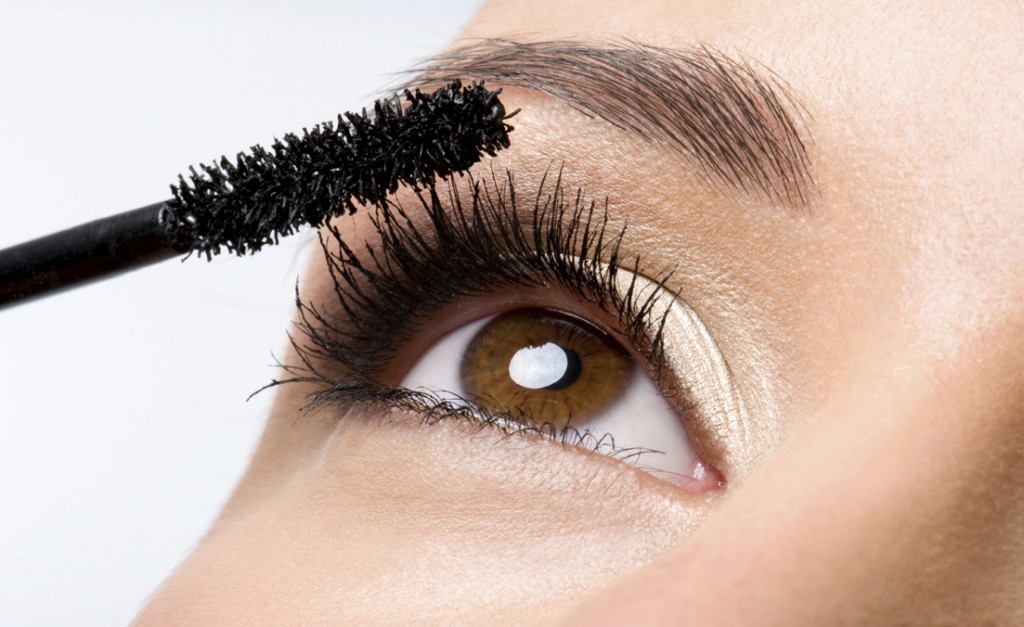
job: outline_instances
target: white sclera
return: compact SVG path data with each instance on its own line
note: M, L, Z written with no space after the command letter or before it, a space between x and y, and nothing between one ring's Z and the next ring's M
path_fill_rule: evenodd
M621 395L596 415L573 427L591 432L595 441L606 435L613 436L616 449L635 449L635 455L629 455L630 461L657 476L662 476L671 481L679 477L701 478L705 471L678 415L672 411L651 380L639 367L634 366L629 375L630 379ZM494 317L476 321L459 328L439 340L421 356L399 384L403 387L429 391L436 396L462 404L465 394L460 377L460 364L464 351L475 336ZM559 381L569 366L565 350L551 343L562 356L550 358L561 368L551 368L558 373L538 377L533 383L547 383L538 387L547 387ZM532 359L534 355L547 355L545 351L540 353L525 353ZM547 361L546 357L537 361Z
M565 350L556 344L549 342L541 346L525 347L515 353L509 363L508 369L510 378L517 384L528 389L541 389L546 388L557 383L564 377L569 366L569 360Z

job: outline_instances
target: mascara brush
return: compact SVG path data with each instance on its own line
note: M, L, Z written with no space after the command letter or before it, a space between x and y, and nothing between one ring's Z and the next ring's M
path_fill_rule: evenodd
M488 91L481 82L465 86L458 80L429 94L404 91L406 105L397 97L375 101L372 112L340 114L336 123L327 122L274 141L269 150L257 145L231 162L226 156L211 165L194 166L171 187L172 199L74 227L0 251L0 308L175 257L195 254L210 259L224 251L240 255L256 252L305 226L320 226L332 217L354 212L358 203L379 206L403 183L416 188L467 170L482 158L508 146L509 119L496 91Z

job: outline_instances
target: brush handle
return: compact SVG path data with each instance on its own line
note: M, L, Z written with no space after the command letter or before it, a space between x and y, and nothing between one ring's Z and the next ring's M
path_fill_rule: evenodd
M54 292L84 284L168 259L189 252L173 244L161 221L161 216L165 206L163 202L91 222L11 247L0 251L0 309Z

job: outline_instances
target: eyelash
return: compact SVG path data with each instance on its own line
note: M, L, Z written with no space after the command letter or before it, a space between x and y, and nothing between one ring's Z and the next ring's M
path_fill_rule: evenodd
M301 363L281 366L290 377L271 382L267 387L294 382L315 383L319 389L304 410L361 401L417 411L428 424L455 417L502 429L506 434L529 432L626 460L647 451L616 448L610 436L597 437L586 431L549 425L526 425L517 421L425 392L389 387L378 379L397 353L443 307L504 288L556 286L597 307L615 320L615 330L645 361L657 387L669 392L661 383L664 361L662 335L665 318L653 313L661 297L674 297L665 286L672 273L668 272L648 290L636 287L641 268L639 255L624 262L621 245L627 226L611 232L606 200L602 208L579 188L567 196L560 170L551 182L546 174L538 185L529 214L533 218L524 224L514 176L507 170L502 180L493 171L488 181L468 177L468 202L464 202L456 181L450 180L445 199L433 184L415 193L428 226L417 226L403 207L393 203L377 211L371 223L380 241L358 256L333 224L320 234L320 246L336 296L329 305L321 308L296 296L298 311L297 333L288 335ZM631 274L625 288L620 286L620 267L628 267ZM676 407L685 416L693 408Z

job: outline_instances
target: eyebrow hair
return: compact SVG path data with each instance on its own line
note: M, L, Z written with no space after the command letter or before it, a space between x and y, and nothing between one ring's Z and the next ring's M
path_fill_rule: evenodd
M781 79L764 67L731 58L705 45L675 50L630 41L597 43L559 40L524 43L500 39L487 39L447 51L414 69L418 82L445 82L460 78L492 81L542 92L565 102L577 110L654 142L663 142L695 162L707 176L748 193L762 193L768 198L797 206L805 206L813 183L808 147L810 140L801 106Z

